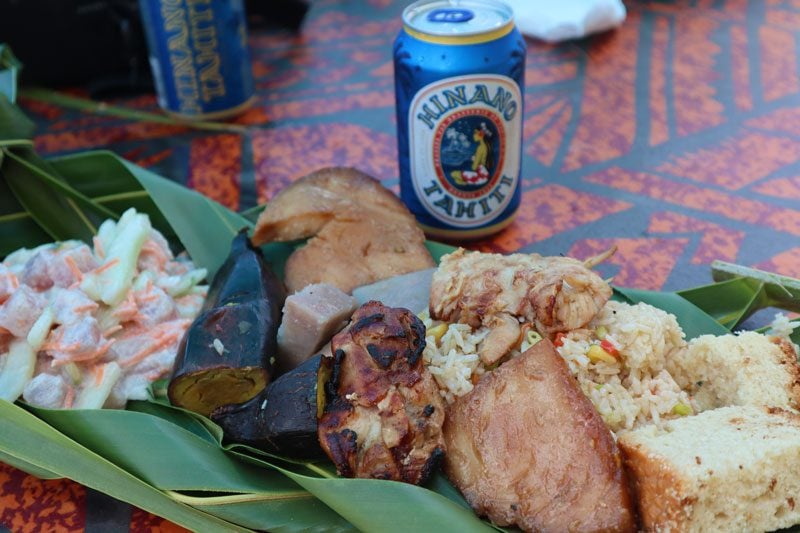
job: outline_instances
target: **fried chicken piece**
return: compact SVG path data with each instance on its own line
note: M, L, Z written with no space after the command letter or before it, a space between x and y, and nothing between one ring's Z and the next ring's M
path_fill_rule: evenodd
M565 363L549 340L544 340L481 379L471 393L457 399L447 410L444 432L448 453L445 459L445 472L478 514L487 516L496 524L502 526L514 524L527 531L635 531L635 521L632 503L619 452L610 432L591 403L581 391Z
M413 313L405 309L388 307L372 300L356 310L348 328L334 336L332 341L333 357L323 357L322 371L330 374L324 387L326 399L324 414L319 420L318 433L321 446L336 465L339 476L387 479L417 484L423 483L438 466L445 452L442 430L445 413L444 405L433 378L423 366L422 354L425 344L425 327Z
M430 313L432 318L452 322L466 323L475 328L499 323L508 324L508 315L534 324L540 333L550 335L583 327L595 316L611 296L611 288L604 280L587 268L583 262L567 257L544 257L537 254L516 254L506 255L472 252L460 249L443 257L433 277L430 300ZM503 346L493 343L492 352L507 353L516 341L511 335L504 335ZM491 357L481 354L487 365ZM595 258L587 260L590 265Z
M252 240L258 245L268 242L284 242L312 237L304 246L296 251L287 259L285 281L291 294L312 283L329 283L348 293L356 287L397 275L429 268L436 265L424 244L425 238L415 219L399 199L372 177L351 168L325 168L299 179L276 195L259 216Z

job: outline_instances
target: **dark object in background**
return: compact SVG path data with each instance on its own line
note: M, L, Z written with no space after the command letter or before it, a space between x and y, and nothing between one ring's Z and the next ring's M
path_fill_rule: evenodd
M280 27L292 30L298 30L309 8L309 4L303 0L246 0L246 8L248 16L248 21L250 28L256 28L261 26L274 27Z
M88 90L93 99L154 91L137 0L0 0L0 41L9 45L24 65L21 75L21 83L51 86L82 86ZM309 7L304 0L250 0L246 2L249 27L276 26L294 30L298 29Z
M109 92L117 95L153 90L137 0L0 0L0 40L8 44L23 63L21 82L51 86L82 85L89 89L93 97L103 97Z

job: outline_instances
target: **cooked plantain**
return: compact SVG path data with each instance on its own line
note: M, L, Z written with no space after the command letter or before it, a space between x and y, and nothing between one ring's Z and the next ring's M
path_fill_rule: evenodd
M323 358L321 371L326 374L324 411L319 421L319 442L335 465L340 476L385 479L422 484L438 466L445 452L442 430L444 419L444 406L433 378L423 366L422 355L425 344L425 326L412 312L401 308L390 308L371 300L355 311L349 327L335 336L332 341L333 356Z
M260 251L252 246L243 230L233 240L230 254L214 278L203 310L187 331L180 344L167 394L172 404L207 416L218 406L248 401L263 390L271 378L276 350L276 336L285 295L284 287L271 270Z
M267 452L299 459L320 457L325 456L319 444L317 418L321 412L323 400L318 384L323 375L319 373L321 356L317 355L269 384L262 392L243 404L222 406L211 412L211 419L222 428L226 438L230 441L249 445Z

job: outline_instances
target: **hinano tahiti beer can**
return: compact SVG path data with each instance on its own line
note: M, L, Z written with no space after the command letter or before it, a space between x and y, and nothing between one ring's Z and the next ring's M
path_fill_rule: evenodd
M233 116L245 110L254 101L254 84L247 42L247 31L243 0L139 0L149 52L149 56L160 107L169 113L187 119L215 119Z
M497 232L511 222L520 205L521 142L526 44L514 24L512 10L504 4L490 0L421 0L410 5L403 11L403 27L394 44L394 60L401 196L428 235L448 239L471 239Z

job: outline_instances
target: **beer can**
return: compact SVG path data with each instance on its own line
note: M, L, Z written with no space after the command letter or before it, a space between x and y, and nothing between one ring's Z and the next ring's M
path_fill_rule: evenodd
M512 10L505 4L492 0L421 0L408 6L403 13L403 27L394 44L394 65L401 197L428 235L449 240L474 239L499 231L511 222L519 207L521 194L519 189L526 43L514 24Z
M148 47L150 61L160 107L168 113L186 119L195 120L225 118L239 114L254 102L254 84L247 41L247 32L243 0L140 0L140 6Z

